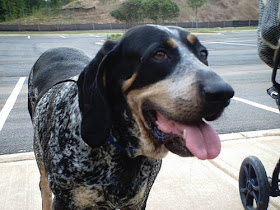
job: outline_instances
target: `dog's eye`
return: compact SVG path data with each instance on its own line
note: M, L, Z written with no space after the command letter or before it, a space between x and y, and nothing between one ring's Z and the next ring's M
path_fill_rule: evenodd
M207 51L201 51L200 53L200 57L202 60L206 60L207 58Z
M161 50L162 51L157 51L154 55L153 57L157 60L163 60L167 58L167 56L165 52Z

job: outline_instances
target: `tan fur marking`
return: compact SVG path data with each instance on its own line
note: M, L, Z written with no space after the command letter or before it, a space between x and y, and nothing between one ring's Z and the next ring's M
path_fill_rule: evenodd
M137 75L135 72L128 80L124 81L124 83L122 85L122 91L125 93L131 86L135 80L137 76Z
M194 76L192 75L186 74L176 82L172 82L174 78L170 77L149 86L139 89L135 89L130 91L127 95L127 101L134 119L136 121L140 136L139 135L141 150L138 155L144 155L153 158L157 159L161 159L167 154L168 150L164 145L158 143L154 138L151 133L150 128L145 119L143 115L143 104L148 104L152 105L151 109L161 112L167 116L173 117L173 119L183 120L196 119L199 115L200 110L199 109L201 103L199 95L199 89L195 82Z
M75 202L79 206L83 208L92 208L96 206L96 202L102 201L103 199L100 195L100 194L97 190L95 191L89 189L85 187L80 186L80 187L75 188L72 192L73 194L73 198Z
M131 207L128 209L137 209L140 207L136 208L138 207L134 205L141 202L145 194L146 186L147 188L147 183L141 188L140 192L135 195L135 197L134 197L130 200L128 205L126 205ZM124 208L127 209L129 208Z
M103 84L105 88L106 86L106 70L103 75L103 79L102 77L103 80Z
M42 210L51 210L52 208L52 193L50 188L49 185L45 169L44 168L44 164L42 163L38 163L39 168L40 172L40 185L41 189L42 205Z
M167 41L167 42L172 48L176 48L177 46L177 44L175 40L171 38L170 37Z
M188 34L187 37L187 39L191 45L194 45L195 44L197 39L196 38L193 34Z
M150 133L150 129L146 122L142 112L142 104L148 101L152 101L155 106L162 107L166 106L166 104L172 104L171 97L168 93L167 89L169 81L165 80L150 86L141 89L133 90L127 95L127 100L129 105L131 109L132 114L137 123L140 130L141 148L141 155L145 155L149 157L157 159L161 159L166 156L168 151L164 145L160 145L156 143Z

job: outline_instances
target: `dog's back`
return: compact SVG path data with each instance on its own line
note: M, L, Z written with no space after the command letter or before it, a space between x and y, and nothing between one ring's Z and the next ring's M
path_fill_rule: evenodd
M64 47L61 47L48 50L41 55L32 68L29 77L28 83L29 87L28 94L28 109L32 118L33 114L33 110L36 104L39 100L50 88L59 83L63 81L68 80L72 77L79 75L86 65L90 62L90 58L81 51L77 49Z

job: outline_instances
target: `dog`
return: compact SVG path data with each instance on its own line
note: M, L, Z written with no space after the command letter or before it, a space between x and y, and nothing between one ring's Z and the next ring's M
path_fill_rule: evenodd
M59 48L51 49L42 54L34 65L30 73L28 83L28 107L34 129L34 151L40 174L40 184L43 209L65 210L84 209L145 209L147 198L161 166L162 159L170 151L180 156L187 157L195 156L200 159L213 159L220 153L221 143L215 130L204 121L215 121L228 105L234 94L232 87L208 67L207 59L208 53L196 36L179 27L166 27L154 25L141 25L128 30L119 41L106 41L92 60L80 50L71 48Z

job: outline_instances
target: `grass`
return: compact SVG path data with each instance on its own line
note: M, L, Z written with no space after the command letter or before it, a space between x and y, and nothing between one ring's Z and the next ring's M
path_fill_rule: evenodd
M108 36L107 39L112 40L119 40L122 36L122 34L112 34Z
M90 30L88 31L20 31L12 32L4 31L0 31L0 35L12 35L16 34L23 35L44 35L59 34L63 35L64 34L69 35L88 34L113 34L117 33L120 35L124 33L124 31L122 30ZM110 36L112 35L108 35Z
M215 28L209 28L187 29L193 33L216 33L223 32L238 31L255 30L258 28L254 26L255 27L237 27Z

